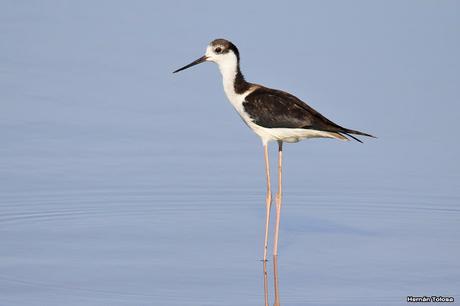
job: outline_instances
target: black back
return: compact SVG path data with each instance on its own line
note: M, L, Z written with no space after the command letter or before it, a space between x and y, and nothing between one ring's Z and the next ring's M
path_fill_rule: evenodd
M374 137L368 134L344 128L336 124L325 117L302 101L296 97L283 91L260 87L255 90L247 96L243 104L244 109L255 123L266 128L296 128L311 129L330 132L349 133Z

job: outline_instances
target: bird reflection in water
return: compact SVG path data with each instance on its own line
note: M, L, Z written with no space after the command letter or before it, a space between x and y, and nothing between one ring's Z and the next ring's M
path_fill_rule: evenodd
M274 302L273 306L280 306L279 287L278 266L278 256L273 256L273 272L274 294ZM269 285L268 278L267 261L263 261L263 265L264 287L264 298L265 306L269 306L269 291L268 289Z

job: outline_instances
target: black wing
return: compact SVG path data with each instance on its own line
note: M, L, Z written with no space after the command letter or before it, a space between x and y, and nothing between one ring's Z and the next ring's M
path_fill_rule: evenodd
M282 91L260 87L247 96L243 104L244 109L255 123L266 128L294 128L313 129L323 131L348 134L355 134L374 137L368 134L344 128L336 124L328 119L296 97L288 93Z

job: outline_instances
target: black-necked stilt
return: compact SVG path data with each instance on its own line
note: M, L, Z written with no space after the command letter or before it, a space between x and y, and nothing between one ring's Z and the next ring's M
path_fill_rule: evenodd
M349 140L347 136L361 142L360 140L350 134L374 137L372 135L342 127L334 123L296 97L286 92L265 87L260 85L247 82L240 71L240 56L237 47L229 41L224 39L216 39L208 45L205 55L191 63L175 71L175 73L204 62L209 61L217 63L223 78L223 87L228 99L237 111L245 123L261 138L264 148L264 153L267 183L266 206L265 238L264 243L264 260L267 260L268 231L270 216L270 210L272 202L268 153L268 141L278 141L278 190L275 197L276 211L276 217L273 256L277 256L282 192L282 142L297 142L303 139L312 138L334 138L342 140Z

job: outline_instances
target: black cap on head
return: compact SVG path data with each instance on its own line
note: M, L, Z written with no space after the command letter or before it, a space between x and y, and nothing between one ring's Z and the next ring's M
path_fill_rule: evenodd
M215 39L209 44L214 48L220 47L222 49L221 53L226 53L230 51L230 50L233 51L239 62L240 57L239 56L239 52L236 46L231 42L225 39Z

